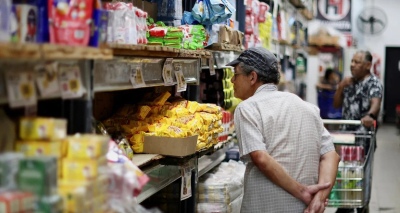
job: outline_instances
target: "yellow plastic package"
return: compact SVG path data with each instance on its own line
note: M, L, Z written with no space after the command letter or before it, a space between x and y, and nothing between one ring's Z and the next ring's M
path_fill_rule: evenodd
M188 109L178 106L173 108L169 110L168 110L165 112L165 116L169 118L175 117L179 117L184 116L190 114L188 110Z
M152 108L146 105L144 105L139 107L137 112L136 115L137 113L137 118L140 120L144 120L147 116L149 113L151 109Z
M24 155L28 157L39 156L54 156L60 158L61 156L62 158L64 153L63 150L64 141L60 140L57 140L53 141L18 141L16 145L16 151L23 153Z
M214 114L220 113L222 110L222 108L214 104L210 104L209 103L205 104L199 104L199 106L197 110L199 112L206 112Z
M143 153L144 138L145 132L141 131L137 133L132 135L132 137L130 139L131 148L132 148L134 153Z
M194 114L197 110L199 106L199 103L194 101L188 101L187 108L191 114Z
M153 101L153 105L160 106L164 105L165 103L171 95L171 93L170 93L167 91L165 92L160 95Z
M198 142L196 145L196 150L198 151L205 148L206 147L206 143L202 142Z
M65 119L45 118L36 117L38 118L31 118L25 117L20 119L19 135L22 140L53 140L62 139L66 137L67 129L67 122Z
M88 160L88 159L83 160L64 158L62 164L62 168L63 178L73 181L81 181L92 180L98 176L99 174L100 167L105 166L107 162L106 157L101 157L103 158L96 159L92 159Z
M187 108L188 104L188 100L182 99L180 98L171 102L174 107L178 107Z
M166 128L162 128L157 132L156 132L158 136L163 136L168 137L179 138L191 136L192 134L190 131L184 128L180 128L176 126L172 126L172 125Z
M90 159L97 158L106 154L108 150L108 144L110 140L108 136L89 134L85 134L83 135L78 135L67 137L66 139L68 142L67 158L80 159Z
M91 197L86 194L86 187L70 188L62 187L64 188L59 188L58 192L60 196L61 196L63 200L64 212L87 212L87 210L85 206L85 200L89 197Z
M196 132L200 130L201 130L202 126L203 125L201 116L197 114L193 115L185 115L181 117L176 118L174 122L172 123L175 125L182 128L186 128L192 131Z

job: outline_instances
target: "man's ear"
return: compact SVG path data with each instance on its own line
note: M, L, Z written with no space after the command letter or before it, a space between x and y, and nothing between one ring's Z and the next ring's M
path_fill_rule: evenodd
M366 66L367 70L370 70L372 66L372 62L366 62Z
M250 74L251 78L251 83L252 85L256 83L258 80L258 76L256 72L254 71L253 70Z

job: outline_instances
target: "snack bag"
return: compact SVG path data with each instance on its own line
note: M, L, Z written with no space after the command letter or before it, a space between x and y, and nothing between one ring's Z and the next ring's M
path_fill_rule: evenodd
M50 36L50 43L84 46L88 45L89 41L90 33L90 25L92 16L93 6L93 0L49 0L48 3L49 8Z

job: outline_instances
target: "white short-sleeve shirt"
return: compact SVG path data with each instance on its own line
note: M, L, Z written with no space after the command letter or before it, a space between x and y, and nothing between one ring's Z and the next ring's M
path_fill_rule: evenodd
M318 181L318 176L319 164L321 155L334 150L334 147L329 133L324 127L319 114L319 109L315 106L302 100L297 96L290 93L277 91L277 86L270 84L266 84L258 88L253 96L242 102L238 106L235 111L234 120L239 143L240 153L241 159L247 163L244 184L244 194L241 213L252 213L303 212L306 207L302 202L288 193L284 190L273 183L253 164L249 155L252 152L258 150L266 150L288 173L293 178L299 182L306 185L316 184Z

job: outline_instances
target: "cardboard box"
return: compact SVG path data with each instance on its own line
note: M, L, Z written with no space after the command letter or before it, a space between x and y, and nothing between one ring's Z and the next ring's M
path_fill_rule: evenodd
M193 154L196 152L196 147L198 135L182 138L158 137L156 136L145 136L144 141L144 153L155 154L160 154L170 156L181 157Z

